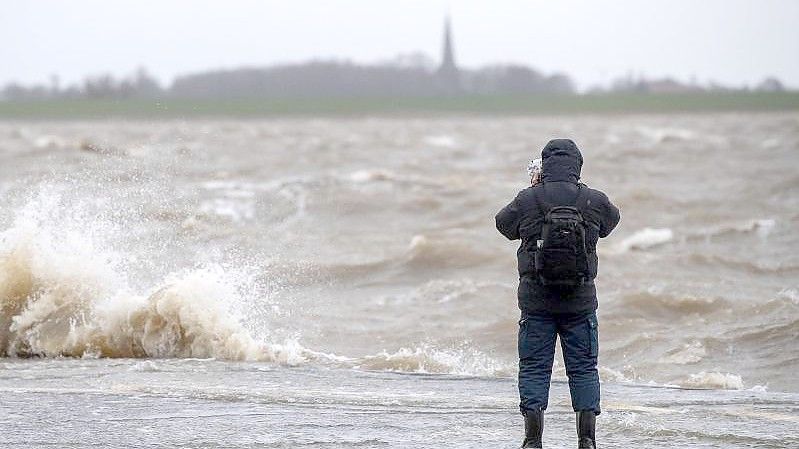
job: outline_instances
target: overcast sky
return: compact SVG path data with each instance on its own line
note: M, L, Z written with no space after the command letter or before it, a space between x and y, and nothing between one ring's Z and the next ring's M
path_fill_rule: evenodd
M467 67L506 62L524 63L547 72L561 71L571 75L582 89L631 72L652 77L671 75L687 81L693 76L702 83L710 79L732 85L752 84L771 74L794 87L799 87L799 1L795 0L443 0L315 0L217 0L67 0L0 0L0 82L46 82L51 74L58 74L64 84L77 81L87 74L109 72L121 76L142 65L163 82L169 82L175 75L212 68L229 68L303 61L314 58L343 58L369 63L388 59L398 54L422 51L439 60L443 19L448 10L452 17L457 63Z

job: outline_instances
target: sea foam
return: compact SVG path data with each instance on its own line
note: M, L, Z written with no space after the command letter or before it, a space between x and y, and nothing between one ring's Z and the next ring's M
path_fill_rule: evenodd
M0 356L67 356L132 357L139 358L194 357L239 360L261 360L292 364L304 360L304 348L295 343L270 344L255 337L242 324L236 310L239 292L236 278L221 266L212 264L179 271L168 275L148 291L139 294L130 288L119 260L123 256L106 249L92 238L96 233L52 214L59 209L58 200L48 192L32 202L17 214L11 227L0 234Z
M730 373L714 372L707 372L703 371L692 375L680 381L679 385L683 387L707 389L721 389L740 390L744 388L744 383L740 375Z
M617 248L619 252L625 252L637 249L641 250L664 244L671 241L675 235L670 228L651 228L647 227L636 232L632 235L626 238L619 244Z

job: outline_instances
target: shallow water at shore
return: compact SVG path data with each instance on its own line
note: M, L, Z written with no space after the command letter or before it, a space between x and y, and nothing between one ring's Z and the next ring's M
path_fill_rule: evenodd
M442 446L464 448L494 447L517 448L521 438L520 416L515 409L515 382L509 379L371 372L346 369L288 368L255 363L196 360L21 360L0 362L0 424L6 430L0 443L9 448L56 446L65 448L104 447L195 447L212 448L299 447L394 447L421 448ZM742 391L693 390L610 383L604 387L604 409L599 418L598 439L603 447L717 448L740 447L780 448L799 443L795 430L799 417L799 397L795 394ZM568 448L575 446L574 415L567 400L568 388L562 381L553 384L553 400L546 416L545 447Z

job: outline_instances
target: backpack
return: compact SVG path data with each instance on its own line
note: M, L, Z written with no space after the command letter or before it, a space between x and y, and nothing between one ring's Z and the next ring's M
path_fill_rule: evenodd
M540 239L536 243L534 266L539 282L543 285L548 286L561 287L565 289L577 288L585 283L589 276L588 261L586 246L586 225L578 205L583 197L583 186L579 184L577 193L573 205L549 205L545 207L540 197L540 193L536 191L536 199L542 211L546 211L541 231ZM544 185L540 190L546 190Z

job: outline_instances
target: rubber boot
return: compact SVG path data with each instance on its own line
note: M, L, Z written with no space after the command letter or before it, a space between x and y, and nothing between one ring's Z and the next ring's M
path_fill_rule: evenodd
M590 411L578 411L576 414L578 441L578 449L596 449L595 438L595 426L596 416L594 412L589 410Z
M521 448L542 448L543 418L543 410L526 410L524 415L525 423L525 437Z

